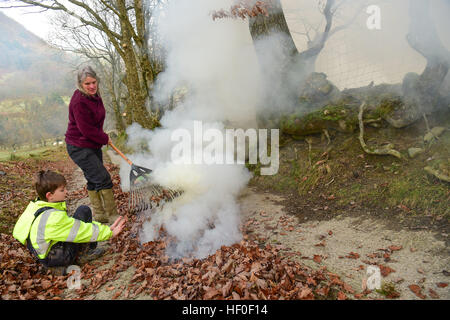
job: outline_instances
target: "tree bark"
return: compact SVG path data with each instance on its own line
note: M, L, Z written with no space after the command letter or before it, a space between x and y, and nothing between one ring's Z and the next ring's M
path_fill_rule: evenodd
M450 64L450 53L442 43L438 35L434 22L431 17L430 12L430 0L410 0L410 25L407 40L410 46L419 53L426 59L427 63L425 68L414 86L414 90L409 90L403 93L410 99L413 100L422 108L428 108L436 105L436 100L439 95L440 88L449 70Z
M271 88L271 92L277 92L276 98L273 94L268 94L268 98L264 100L268 104L267 108L271 110L281 108L285 111L293 110L297 103L299 89L302 85L303 80L315 69L315 62L325 43L328 38L332 24L334 11L333 13L332 9L336 0L327 0L323 13L326 20L326 25L324 31L317 38L313 45L306 50L300 53L297 48L288 27L280 0L268 0L270 5L268 8L268 16L260 15L250 18L249 23L249 27L252 38L255 45L255 49L263 74L270 74L271 79L266 79L267 87ZM279 48L281 52L276 52L279 59L277 68L273 67L274 61L267 58L267 48L263 45L264 41L267 37L271 37L270 39L272 48Z
M297 55L298 51L296 47L286 21L280 0L269 0L271 5L268 9L268 16L260 15L249 19L249 27L253 42L275 33L279 33L285 36L280 43L286 55L290 57Z
M263 81L265 88L266 96L264 100L265 104L262 108L261 115L272 117L272 115L268 114L269 110L285 109L287 104L291 108L293 108L295 99L293 87L289 85L293 82L288 80L290 71L299 53L296 47L286 21L280 1L281 0L268 0L270 5L268 7L268 16L262 15L258 15L249 19L249 29L251 34L262 75L264 75ZM276 64L268 53L269 50L274 52L277 56L278 60ZM270 40L270 44L265 43ZM267 45L271 46L268 50ZM275 96L273 92L277 93Z

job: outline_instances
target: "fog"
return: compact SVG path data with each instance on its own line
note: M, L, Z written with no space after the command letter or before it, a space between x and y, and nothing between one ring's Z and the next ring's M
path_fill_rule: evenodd
M183 129L192 135L195 121L201 121L205 128L213 128L223 132L227 127L243 128L255 125L255 114L267 111L263 106L275 109L289 104L285 91L296 87L304 75L291 73L288 78L281 78L281 71L284 58L279 46L280 35L272 35L253 43L248 30L248 22L237 19L212 20L211 12L232 5L231 0L173 0L164 11L164 18L158 30L168 54L166 70L158 77L154 96L161 103L166 103L170 94L180 88L185 88L187 93L174 109L165 113L161 120L162 127L152 131L146 130L135 124L127 129L130 147L145 144L150 151L129 155L135 163L154 169L152 176L154 182L168 188L184 190L183 195L161 209L144 212L149 219L143 226L140 236L142 243L159 239L161 227L171 240L166 253L173 258L188 256L202 258L212 253L223 245L229 245L242 239L239 228L240 214L237 199L240 191L245 187L251 176L243 165L210 165L174 164L171 152L175 143L171 137L174 130ZM369 3L380 7L380 29L368 29L366 6L361 6L359 14L354 15L356 1L348 2L335 14L334 27L347 23L352 16L356 17L348 27L331 35L316 62L316 71L325 73L331 81L341 89L367 86L372 80L375 84L386 83L400 83L407 72L422 73L426 60L410 47L405 37L410 27L408 1L389 2L379 1ZM305 28L315 27L319 30L324 27L323 18L317 8L317 1L283 1L287 20L299 51L306 50ZM435 1L432 6L432 16L436 23L442 42L448 45L448 24L443 13L449 6L442 1ZM125 164L121 167L122 186L125 190L129 167ZM194 149L205 146L205 141L199 145L192 144ZM256 56L255 48L265 54ZM264 60L265 70L258 64Z
M410 47L406 40L410 22L409 13L409 0L387 1L371 1L354 0L345 2L337 13L332 29L348 22L360 4L362 8L360 13L351 25L331 36L328 40L317 61L316 70L327 74L329 80L339 87L339 89L352 88L367 85L373 80L375 84L386 83L400 83L406 73L411 72L421 73L425 67L426 61L422 56ZM300 1L282 0L282 4L285 11L287 21L299 51L306 49L306 36L298 34L305 32L304 21L309 26L324 28L325 22L318 9L318 1L310 0ZM444 0L432 0L430 5L432 19L434 20L440 39L447 49L450 48L450 21L448 17L450 13L450 1ZM381 29L369 30L366 24L367 20L371 15L365 12L369 5L376 5L380 7Z

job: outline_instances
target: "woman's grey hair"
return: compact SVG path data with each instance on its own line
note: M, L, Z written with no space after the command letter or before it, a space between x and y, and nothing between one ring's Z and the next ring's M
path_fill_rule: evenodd
M82 86L82 84L85 80L88 76L97 80L97 94L100 95L100 87L99 89L100 80L97 76L96 73L91 66L85 66L78 71L77 78L77 87L82 93L87 94L84 90Z

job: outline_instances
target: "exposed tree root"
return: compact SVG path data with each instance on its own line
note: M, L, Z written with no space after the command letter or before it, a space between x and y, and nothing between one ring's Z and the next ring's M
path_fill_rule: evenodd
M369 154L384 155L391 155L400 159L402 159L400 152L399 152L394 149L393 148L393 144L389 143L389 144L382 148L376 148L368 147L365 142L364 139L364 129L363 116L364 108L366 103L364 102L360 105L358 117L360 132L359 137L360 143L364 151L365 152Z
M327 139L327 146L331 143L331 139L327 129L323 129L323 133Z
M423 116L425 123L427 131L427 133L431 131L429 126L427 118L425 113L423 113Z
M428 166L427 165L424 169L426 172L432 175L433 175L440 180L448 182L450 182L450 177L444 174L443 174L436 170Z

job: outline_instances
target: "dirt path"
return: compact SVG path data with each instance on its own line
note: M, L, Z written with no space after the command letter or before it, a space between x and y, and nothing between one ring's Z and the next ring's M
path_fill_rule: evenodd
M401 229L394 230L380 220L376 220L363 214L358 217L349 217L338 216L328 221L310 221L302 222L296 217L287 213L283 204L283 197L269 193L263 193L247 187L242 193L239 199L242 215L242 223L245 237L262 243L281 246L284 253L293 259L315 268L326 266L328 270L341 276L343 280L350 284L356 293L362 292L363 283L367 276L367 267L371 265L379 265L383 274L382 282L395 284L395 289L400 295L399 299L421 299L408 288L414 284L427 299L450 299L450 290L439 283L448 283L448 271L450 262L448 249L444 241L438 239L433 231L412 231ZM116 291L127 287L134 274L135 268L131 266L106 284L96 294L84 298L91 299L111 299ZM83 188L85 181L80 169L76 169L70 181L69 191ZM81 204L89 204L88 197L69 202L69 212ZM115 256L111 254L102 259L104 264L98 270L106 268L114 264ZM65 293L65 299L77 298L75 291L67 289ZM373 291L368 297L377 299L386 297ZM151 299L149 295L140 294L133 299ZM90 280L82 280L82 285L88 285ZM117 164L118 159L113 156L112 160ZM127 299L122 294L117 299ZM107 246L107 242L101 245Z
M382 282L392 282L400 295L400 299L420 299L410 290L409 285L418 285L422 294L427 295L428 299L433 297L434 293L430 293L430 289L437 293L440 299L450 299L450 292L447 287L441 288L437 283L448 283L449 278L447 273L450 263L448 248L444 241L438 239L435 232L429 231L423 231L393 230L380 220L376 220L365 215L358 218L339 216L327 221L314 221L299 223L297 218L284 212L284 207L280 203L284 198L268 193L260 193L248 188L240 199L244 224L247 224L247 232L251 238L267 243L282 245L285 249L285 253L296 259L312 267L326 266L328 270L339 275L358 292L362 291L363 278L367 278L367 266L372 265L382 265L381 271L389 274L382 278ZM373 293L368 297L383 298L379 293Z

